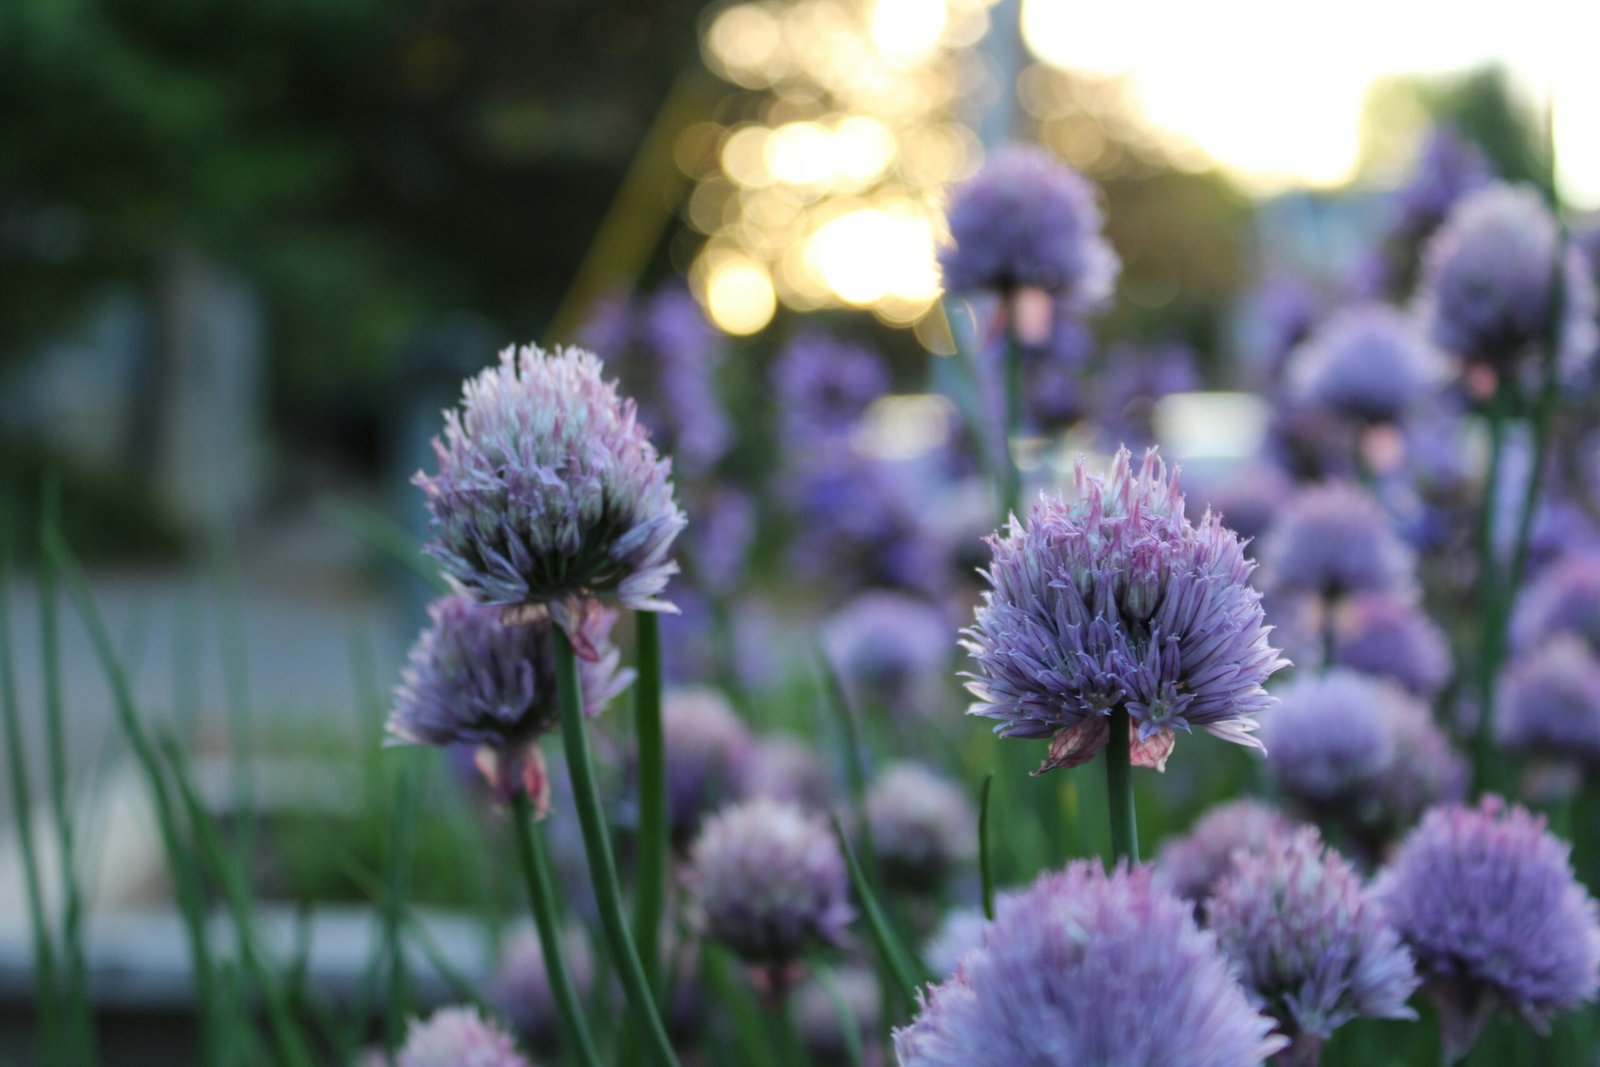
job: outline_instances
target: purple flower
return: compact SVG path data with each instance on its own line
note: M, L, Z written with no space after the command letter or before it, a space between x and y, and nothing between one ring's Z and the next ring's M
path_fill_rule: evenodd
M1243 985L1260 997L1285 1034L1299 1041L1318 1042L1355 1017L1415 1019L1406 1003L1418 984L1411 957L1366 890L1358 873L1335 851L1325 848L1316 829L1310 827L1266 840L1257 851L1236 852L1232 870L1219 881L1205 906L1206 919L1222 950L1239 964Z
M812 747L794 735L780 733L762 736L742 761L738 795L740 799L762 798L798 806L809 811L825 811L831 807L834 785L828 768Z
M1334 664L1393 680L1419 697L1430 698L1437 694L1448 679L1453 664L1444 634L1412 600L1379 594L1366 594L1346 599L1336 610Z
M1443 222L1458 201L1489 184L1493 178L1492 168L1478 146L1449 127L1437 127L1428 132L1408 181L1394 192L1395 227L1398 234L1409 241L1425 238Z
M502 802L525 790L540 815L548 806L549 782L537 740L560 725L555 676L555 638L548 616L515 625L504 625L499 608L481 605L461 593L437 598L428 608L432 626L423 631L409 653L386 729L397 742L472 747L479 767ZM583 616L581 639L594 656L578 662L585 714L593 718L632 681L633 671L618 669L620 655L608 637L616 612L596 609Z
M634 610L671 611L658 597L677 567L667 555L686 520L674 501L669 462L660 458L636 418L633 402L618 398L614 384L603 381L598 358L574 347L547 352L535 345L502 351L498 365L465 382L461 408L447 412L444 440L434 439L438 475L416 474L432 515L432 537L426 549L447 573L482 602L499 605L545 605L570 637L581 634L581 620L591 597L613 596Z
M889 390L890 380L880 357L871 349L857 343L840 340L819 331L809 330L798 333L786 344L772 368L771 377L787 447L802 448L819 437L847 435L871 403Z
M693 517L690 534L685 540L685 547L693 577L701 588L718 597L725 597L734 591L746 578L750 547L756 532L756 505L749 494L721 485L695 497L690 502L690 512Z
M1565 286L1560 359L1563 377L1575 377L1592 358L1596 344L1594 284L1580 251L1570 246L1560 252L1558 223L1533 188L1495 184L1461 199L1427 247L1420 296L1422 316L1435 344L1471 362L1484 362L1504 374L1544 337L1551 304L1557 256L1561 254Z
M1220 804L1203 815L1187 833L1164 844L1157 859L1156 877L1163 886L1182 898L1197 904L1203 904L1218 880L1232 867L1236 852L1256 852L1269 840L1288 835L1293 824L1280 811L1254 799L1244 798Z
M1197 522L1207 510L1215 512L1223 523L1236 532L1242 541L1253 541L1268 527L1291 488L1288 478L1276 465L1262 461L1250 461L1239 468L1202 482L1196 491L1193 474L1186 471L1188 514Z
M922 947L921 958L932 974L941 979L951 977L967 954L984 946L989 923L983 911L975 906L952 909L942 917L934 933Z
M1488 1016L1498 1009L1514 1011L1542 1032L1551 1016L1593 999L1600 979L1600 929L1594 901L1572 875L1568 846L1545 829L1544 820L1490 795L1476 807L1436 807L1406 839L1374 890L1413 955L1426 990L1439 1006L1447 1056L1458 1060L1472 1045Z
M1364 789L1392 764L1395 754L1395 736L1391 726L1395 703L1405 698L1376 679L1338 667L1321 675L1301 677L1279 690L1280 705L1265 722L1262 735L1270 753L1267 770L1276 788L1320 814L1360 799Z
M1296 398L1359 422L1396 422L1412 408L1435 393L1447 374L1444 358L1420 335L1411 319L1387 305L1374 303L1348 307L1329 317L1291 356L1287 371L1288 388Z
M1369 800L1352 814L1365 822L1352 830L1373 847L1390 842L1414 825L1428 809L1438 804L1459 802L1466 794L1468 766L1435 721L1426 704L1404 698L1390 703L1390 727L1394 741L1394 760L1369 784Z
M396 1067L529 1067L528 1061L518 1053L510 1037L492 1023L480 1017L476 1009L469 1007L450 1007L437 1010L426 1022L413 1019L408 1028L407 1040L395 1057Z
M662 720L669 820L673 840L683 846L695 834L704 816L734 796L755 742L747 727L720 693L704 688L669 689L663 697Z
M1256 1067L1286 1044L1251 1005L1211 935L1196 926L1190 906L1153 885L1148 868L1105 874L1098 861L1077 861L1063 871L1044 875L1030 889L1002 901L983 947L967 955L953 977L924 994L916 1020L893 1035L901 1067L969 1067L972 1063L1029 1065L1033 1067L1145 1067L1156 1064L1192 1067Z
M554 1049L560 1037L559 1013L546 968L541 942L533 930L523 930L508 940L497 968L486 991L488 1000L499 1014L509 1022L529 1045L545 1049ZM580 927L570 927L562 933L562 954L574 986L580 996L586 996L594 981L594 963L589 944Z
M693 845L689 883L704 934L750 962L778 966L793 962L812 946L839 944L854 912L849 904L845 867L837 842L822 819L789 805L758 799L732 807L711 818Z
M1146 347L1121 344L1113 347L1106 355L1096 392L1096 407L1102 419L1108 439L1152 443L1155 439L1153 420L1156 403L1165 396L1199 389L1201 385L1193 350L1182 344L1168 344Z
M1362 593L1408 593L1414 581L1414 558L1376 501L1365 491L1351 484L1331 483L1301 490L1287 501L1276 520L1263 536L1260 549L1263 585L1274 594L1305 594L1331 601L1347 595Z
M966 792L921 764L901 762L885 769L866 795L866 813L873 849L887 880L906 889L927 893L936 892L944 880L956 869L972 861L977 853L977 820Z
M1542 572L1521 597L1513 619L1513 643L1518 650L1528 651L1557 633L1570 632L1583 638L1600 651L1600 552L1573 555L1554 563Z
M1498 741L1510 750L1540 755L1557 761L1575 763L1589 770L1600 766L1600 662L1587 644L1573 634L1557 634L1511 665L1501 678L1495 727Z
M975 177L952 191L947 214L951 243L938 253L946 289L955 292L995 291L1005 295L1024 287L1036 287L1051 293L1059 304L1076 311L1094 309L1110 297L1119 267L1117 256L1101 234L1103 222L1092 184L1037 146L1014 146L999 151Z
M1293 277L1275 276L1258 283L1246 296L1239 311L1238 328L1238 345L1244 370L1253 381L1264 384L1276 381L1288 356L1311 332L1322 312L1322 299L1307 283Z
M870 591L859 596L822 624L821 643L852 703L862 712L883 710L904 717L924 716L937 709L944 675L956 646L955 629L937 608L918 598L894 592Z
M616 369L629 393L638 399L640 419L661 451L671 454L681 472L704 472L716 464L726 452L733 434L716 392L715 372L723 354L720 336L707 320L693 297L683 288L667 288L645 302L635 304L618 295L599 302L578 337L585 346L602 355L608 367Z
M1110 712L1124 708L1132 718L1135 763L1162 767L1178 732L1198 727L1229 741L1257 748L1255 716L1273 703L1261 685L1285 663L1269 642L1258 593L1247 584L1253 567L1236 536L1209 513L1196 525L1185 518L1182 493L1152 448L1136 473L1124 448L1105 478L1090 476L1080 460L1074 500L1042 496L1025 523L1013 517L1007 533L988 539L994 557L986 575L990 583L963 643L978 665L967 686L977 700L968 713L997 720L1000 736L1052 739L1042 771L1086 763L1107 742Z

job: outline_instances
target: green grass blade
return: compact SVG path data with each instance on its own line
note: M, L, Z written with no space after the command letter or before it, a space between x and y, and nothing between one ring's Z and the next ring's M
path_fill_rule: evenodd
M991 793L995 774L991 771L985 776L980 789L979 818L979 861L983 910L987 919L993 921L995 914L995 882L991 850L992 844L989 825Z
M449 593L449 586L430 557L423 552L421 543L406 529L391 519L371 509L345 501L330 499L319 504L319 511L339 527L400 564L424 580L436 594Z
M866 879L840 819L835 814L833 825L851 880L861 904L873 942L907 1004L915 1004L921 968L913 962L914 958L902 943L890 924L874 892Z

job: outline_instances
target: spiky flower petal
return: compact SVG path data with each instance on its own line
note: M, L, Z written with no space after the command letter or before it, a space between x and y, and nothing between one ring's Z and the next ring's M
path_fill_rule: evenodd
M427 550L448 574L485 604L545 606L569 635L575 635L591 597L613 597L635 610L673 611L659 596L677 567L668 554L686 519L674 500L670 462L660 458L637 419L633 402L620 398L593 354L576 348L543 349L532 345L502 351L499 363L464 383L460 408L447 412L444 436L433 441L439 473L413 478L425 493L433 521Z
M529 1067L528 1061L517 1051L510 1037L492 1023L482 1018L474 1007L459 1006L439 1009L426 1021L414 1020L409 1024L407 1040L396 1056L395 1067Z
M1253 1009L1211 935L1197 928L1189 905L1153 885L1148 868L1105 874L1098 861L1078 861L1060 872L1043 875L1030 889L1001 901L983 947L967 954L953 977L924 994L916 1020L893 1035L901 1067L969 1067L973 1064L1010 1064L1034 1067L1255 1067L1283 1046L1283 1039L1270 1034L1271 1022Z
M1375 893L1414 956L1425 989L1440 1007L1447 1053L1459 1058L1470 1048L1487 1017L1497 1009L1512 1010L1541 1031L1551 1017L1594 999L1600 979L1600 925L1594 901L1572 873L1569 846L1547 831L1543 819L1490 795L1476 807L1449 806L1433 809L1407 838L1375 886Z
M550 790L537 739L559 725L555 669L555 634L548 616L512 626L503 623L500 610L458 593L436 599L428 608L431 624L411 648L386 728L396 742L469 746L476 751L477 764L502 802L522 789L542 813ZM589 611L581 620L581 639L593 656L578 662L585 714L593 718L632 681L633 671L618 669L620 654L608 637L616 612L602 609Z
M987 539L994 557L986 574L990 584L963 643L978 665L967 686L977 700L968 713L998 720L997 733L1010 737L1052 739L1042 771L1085 763L1105 745L1111 711L1124 708L1132 718L1135 763L1162 767L1178 732L1198 727L1226 740L1257 748L1255 716L1273 704L1262 683L1286 663L1268 641L1259 595L1248 583L1254 564L1245 557L1240 540L1210 512L1196 525L1186 519L1179 485L1151 449L1136 472L1126 449L1119 451L1106 478L1091 476L1079 462L1075 498L1041 497L1024 523L1013 517L1006 534Z

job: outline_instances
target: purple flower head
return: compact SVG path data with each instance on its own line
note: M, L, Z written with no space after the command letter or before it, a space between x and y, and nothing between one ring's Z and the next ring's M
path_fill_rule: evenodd
M1257 460L1249 462L1217 478L1203 482L1197 492L1191 476L1187 496L1188 513L1193 521L1199 521L1207 509L1212 511L1245 542L1253 541L1269 526L1282 502L1291 490L1289 479L1275 464Z
M1378 680L1347 669L1336 668L1324 674L1297 678L1279 691L1280 705L1264 723L1263 738L1269 749L1268 773L1278 790L1320 813L1360 798L1362 791L1394 762L1395 740L1391 724L1394 702L1404 698Z
M819 331L806 330L789 340L772 367L771 378L788 448L802 447L820 437L848 434L871 403L887 392L891 384L881 357L870 348L851 341L840 340Z
M1336 610L1334 664L1395 681L1412 693L1428 699L1436 695L1447 681L1453 664L1444 635L1413 600L1379 594L1364 594L1346 599Z
M1262 281L1246 296L1239 313L1238 343L1241 360L1250 379L1264 385L1277 380L1288 356L1311 332L1323 311L1323 301L1313 288L1299 279L1286 276L1274 276Z
M452 594L436 599L428 608L431 623L410 650L386 729L396 742L469 747L476 751L476 762L501 802L524 790L541 814L548 807L549 783L537 740L559 723L555 673L555 634L548 616L515 625L503 624L500 609L478 604L466 595ZM618 670L620 654L608 637L616 612L602 609L589 611L581 620L581 641L593 651L593 658L578 661L586 715L594 717L633 680L632 670Z
M533 930L523 930L508 940L498 966L486 990L488 1001L500 1015L508 1021L528 1044L543 1049L555 1049L560 1037L559 1013L548 975L540 940ZM594 981L594 963L588 940L580 928L573 926L563 932L562 955L579 996L586 996Z
M1105 873L1097 861L1078 861L1059 872L1045 874L1029 889L1001 901L983 947L966 955L954 976L924 994L916 1020L893 1035L901 1067L969 1067L972 1063L1065 1067L1094 1063L1098 1067L1257 1067L1286 1043L1270 1033L1272 1023L1253 1008L1211 934L1198 929L1189 905L1155 886L1148 868Z
M983 911L975 906L952 909L943 916L933 934L922 947L921 958L933 975L942 980L953 975L967 954L984 946L989 923Z
M939 609L918 598L894 592L869 591L857 597L822 624L821 644L853 704L864 712L882 710L904 717L924 716L937 709L943 680L956 644L956 631Z
M866 796L866 813L873 848L888 881L914 891L934 892L952 872L973 860L977 853L977 819L966 792L921 764L901 762L885 769Z
M1447 372L1443 357L1420 335L1411 319L1385 304L1372 303L1345 308L1331 316L1291 355L1287 370L1287 384L1294 397L1358 422L1396 422L1420 402L1435 394Z
M1414 825L1429 808L1440 804L1460 802L1466 794L1468 771L1464 758L1455 750L1425 704L1405 699L1392 702L1390 727L1393 735L1395 756L1388 768L1378 774L1369 787L1369 800L1354 813L1363 823L1355 829L1378 847L1393 841Z
M1090 310L1104 303L1111 295L1119 266L1118 258L1102 235L1103 220L1092 184L1037 146L1013 146L997 152L977 175L951 193L947 215L951 242L938 253L946 290L961 293L987 290L1007 294L1024 287L1037 287L1053 294L1058 304L1075 311Z
M1502 677L1495 727L1498 741L1510 750L1543 756L1557 761L1575 763L1589 770L1600 766L1600 662L1587 644L1573 634L1557 634L1511 665Z
M1354 1017L1415 1019L1406 1002L1419 984L1410 955L1367 892L1356 870L1334 850L1325 848L1316 829L1308 827L1268 839L1256 852L1236 852L1233 869L1219 881L1206 905L1207 926L1217 935L1220 948L1240 966L1242 984L1261 998L1286 1035L1322 1040Z
M1489 184L1493 178L1492 168L1478 146L1449 127L1435 127L1425 138L1408 181L1394 192L1395 226L1398 234L1410 240L1425 238L1442 223L1459 200Z
M855 1043L870 1059L881 1022L881 991L877 976L871 968L860 965L851 965L836 969L830 977L835 986L831 992L820 979L814 978L796 989L791 1009L797 1033L812 1062L824 1064L850 1063L851 1041L845 1029L846 1023L855 1029Z
M1600 651L1600 553L1583 553L1570 556L1551 565L1539 575L1522 596L1516 610L1512 626L1513 644L1520 650L1529 651L1557 633L1570 632L1583 638Z
M1120 344L1113 347L1106 355L1096 394L1096 408L1103 418L1108 439L1133 440L1153 444L1155 437L1153 419L1156 403L1165 396L1198 390L1202 384L1195 366L1195 352L1184 344L1166 344L1147 347Z
M690 294L679 286L662 290L646 302L635 304L618 295L599 302L578 337L584 346L603 355L608 366L616 370L629 393L638 399L639 418L661 451L671 454L681 472L702 472L717 464L728 448L732 432L716 392L715 373L723 353L720 338Z
M406 1042L396 1055L396 1067L529 1067L528 1061L518 1053L510 1037L492 1023L482 1018L475 1008L461 1006L438 1009L426 1022L414 1019L409 1025Z
M977 699L968 713L997 720L1000 736L1052 739L1041 772L1085 763L1106 744L1111 711L1124 708L1132 718L1134 762L1162 767L1178 732L1198 727L1232 742L1257 748L1255 716L1273 705L1262 683L1286 663L1268 641L1259 595L1248 583L1253 568L1236 536L1209 513L1196 525L1187 520L1177 481L1151 449L1137 472L1123 448L1105 478L1091 476L1079 461L1074 499L1042 495L1025 523L1013 517L1006 533L988 539L994 557L986 574L990 583L963 643L977 664L967 687Z
M1447 1054L1459 1059L1470 1048L1487 1017L1498 1008L1513 1011L1542 1031L1550 1017L1594 998L1600 975L1600 929L1594 901L1572 874L1568 846L1545 829L1544 820L1490 795L1476 807L1447 806L1433 809L1407 837L1375 886L1375 893L1413 955L1425 989L1439 1006Z
M756 532L756 505L748 494L736 489L719 486L691 500L689 510L693 517L689 536L685 538L685 546L692 574L699 587L717 596L726 596L734 591L746 578L750 547Z
M1251 852L1258 851L1266 841L1289 834L1293 824L1280 811L1254 799L1244 798L1220 804L1203 815L1186 834L1165 843L1159 854L1156 867L1157 881L1176 895L1197 905L1205 903L1217 881L1233 866L1235 854L1241 850Z
M434 441L439 473L415 475L432 513L432 535L427 550L448 574L479 600L496 605L545 605L569 636L578 636L590 597L613 596L634 610L672 611L658 596L677 567L668 554L686 519L674 501L670 462L660 458L636 418L633 402L618 397L614 384L602 380L600 362L593 354L571 347L547 352L532 345L502 351L498 365L465 382L461 408L447 412L444 437Z
M702 688L669 689L664 696L662 712L667 784L668 818L673 840L683 846L695 834L704 816L735 796L755 743L747 727L720 692Z
M1263 536L1260 548L1263 585L1274 594L1305 594L1332 601L1347 595L1362 593L1400 594L1411 590L1414 579L1414 558L1379 505L1367 492L1351 484L1333 483L1302 489L1287 501L1276 520Z
M1549 315L1560 236L1556 221L1535 189L1496 183L1461 200L1427 246L1420 297L1422 315L1434 343L1468 361L1485 363L1502 373L1509 372L1524 353L1541 342ZM1580 251L1570 246L1561 252L1565 287L1560 359L1563 377L1573 378L1586 367L1595 350L1595 286Z
M820 817L809 815L794 806L758 799L734 806L711 818L693 845L689 882L704 934L750 962L777 966L792 962L813 946L839 944L852 917L844 862L835 838Z
M796 736L788 734L769 734L760 738L741 764L741 777L738 790L739 799L763 798L795 805L810 811L825 811L830 807L834 791L829 769L813 748Z

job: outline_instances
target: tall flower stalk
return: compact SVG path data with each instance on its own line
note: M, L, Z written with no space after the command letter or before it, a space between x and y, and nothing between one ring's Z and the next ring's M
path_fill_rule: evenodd
M634 692L634 710L638 757L638 796L637 879L634 915L634 935L646 977L653 989L660 990L659 931L664 909L670 827L667 794L665 748L661 708L662 676L659 620L653 612L635 613L638 680Z

